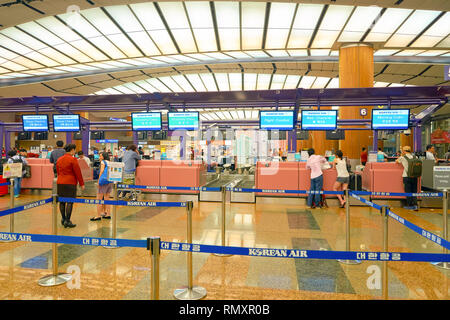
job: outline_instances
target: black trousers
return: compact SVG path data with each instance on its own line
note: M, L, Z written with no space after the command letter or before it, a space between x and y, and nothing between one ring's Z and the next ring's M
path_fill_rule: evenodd
M404 177L403 176L403 181L405 193L417 193L417 188L418 178ZM406 197L406 205L409 206L416 206L417 204L417 197Z

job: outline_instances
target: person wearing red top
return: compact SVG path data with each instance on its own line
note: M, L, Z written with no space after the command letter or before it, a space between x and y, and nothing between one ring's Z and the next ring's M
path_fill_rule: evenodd
M368 154L365 147L363 147L362 150L362 152L360 156L361 164L365 166L366 163L368 158Z
M79 184L82 190L84 190L84 182L80 168L77 159L74 157L76 150L75 144L70 144L65 146L66 153L58 159L56 163L57 179L57 193L58 197L76 198L77 190L77 183ZM61 223L66 228L72 228L77 226L70 221L73 207L73 202L60 202L60 210L62 217Z

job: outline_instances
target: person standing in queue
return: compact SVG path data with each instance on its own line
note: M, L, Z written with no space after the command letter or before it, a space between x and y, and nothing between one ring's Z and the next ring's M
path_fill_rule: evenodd
M65 149L63 148L64 144L64 142L60 140L59 139L56 143L56 147L57 146L51 153L50 158L50 163L52 163L54 164L54 168L53 169L56 177L57 172L56 167L56 163L58 159L66 153Z
M135 177L136 167L139 160L141 160L141 156L140 156L136 146L135 145L131 145L124 154L122 160L124 163L124 174L123 183L127 185L135 185ZM132 194L128 190L121 193L120 197L128 197Z
M404 146L402 149L402 155L395 162L402 164L404 169L402 175L403 182L404 188L405 193L417 193L418 178L419 174L415 174L410 166L413 166L415 164L410 160L416 159L416 161L420 161L412 154L410 146ZM417 197L410 196L406 198L406 206L403 208L410 210L418 211Z
M310 191L321 191L323 186L323 179L322 164L327 163L327 161L324 156L319 155L315 155L315 150L311 147L308 151L309 158L306 163L306 168L311 170L311 184ZM312 210L318 206L322 208L321 203L320 205L321 195L318 193L309 193L307 200L307 204Z
M22 178L23 178L26 172L25 166L29 163L25 160L26 150L24 149L20 149L19 152L12 150L8 152L8 156L10 157L7 162L8 163L22 163L22 176L20 177L15 177L14 180L14 197L16 198L20 196Z
M97 200L110 200L110 194L112 190L113 184L108 181L108 167L110 159L108 152L102 152L99 156L100 163L101 163L100 167L100 171L98 183L98 187ZM90 219L92 221L98 221L102 219L109 219L111 218L110 214L111 210L111 205L99 204L97 208L97 216Z
M333 187L334 192L335 191L344 191L347 189L349 182L349 173L347 169L347 164L346 160L343 159L343 153L341 150L337 150L335 154L337 156L334 160L334 165L337 171L337 179ZM349 200L344 198L346 197L342 195L337 195L338 198L340 202L340 208L344 208L345 204L345 202Z
M363 147L362 150L360 157L361 163L364 167L367 162L368 156L368 154L365 147Z
M426 159L429 160L434 160L437 164L438 160L436 158L436 153L435 148L432 144L426 146Z
M56 163L57 177L57 193L58 197L76 198L77 192L77 185L78 183L83 191L84 189L84 182L78 161L74 156L76 152L76 144L67 144L64 149L66 153L58 159ZM65 228L72 228L77 226L71 222L71 216L73 208L73 202L60 202L60 210L62 218L61 223Z

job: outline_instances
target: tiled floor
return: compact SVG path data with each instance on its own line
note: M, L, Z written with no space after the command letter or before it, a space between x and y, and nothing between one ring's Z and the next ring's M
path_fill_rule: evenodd
M40 287L36 281L52 272L52 244L14 242L0 244L0 299L106 299L110 300L125 299L150 300L150 273L151 261L148 250L135 248L108 249L101 247L66 245L58 245L59 271L72 273L74 281L55 287ZM348 265L332 260L312 260L239 256L221 257L203 253L193 253L194 285L203 286L207 291L206 299L276 299L291 300L314 299L382 299L376 276L381 272L381 263L365 261L358 265ZM334 207L312 210L294 199L258 198L256 204L227 204L226 245L261 248L265 247L295 249L330 250L345 250L345 210ZM150 236L160 236L162 241L186 242L186 210L182 208L154 208L118 207L117 237L127 239L144 239ZM448 299L450 272L438 268L428 263L414 262L389 262L389 299ZM382 246L382 222L379 212L368 207L351 206L351 250L379 251ZM221 203L195 201L193 213L193 243L221 245ZM160 299L173 299L173 290L187 285L187 264L186 253L161 250ZM411 231L392 219L389 225L389 251L442 253L441 247ZM76 204L72 220L78 227L64 230L59 224L58 233L62 235L104 237L111 237L111 220L92 222L88 219L95 215L96 206ZM51 234L51 204L15 214L15 232ZM438 235L442 235L442 213L440 209L422 209L418 213L394 207L393 211L406 219ZM24 194L16 200L16 205L50 197L50 193ZM146 199L158 199L166 201L196 200L191 196L176 196L146 195ZM0 217L0 231L9 231L9 217ZM0 210L8 208L9 196L0 197Z

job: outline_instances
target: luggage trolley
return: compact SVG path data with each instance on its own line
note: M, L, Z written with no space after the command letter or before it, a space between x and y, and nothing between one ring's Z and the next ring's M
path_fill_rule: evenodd
M128 200L136 201L141 193L141 191L142 190L133 188L134 189L124 188L118 188L117 193L117 195L118 199L123 200ZM121 184L128 185L135 185L135 173L123 173L123 183Z

